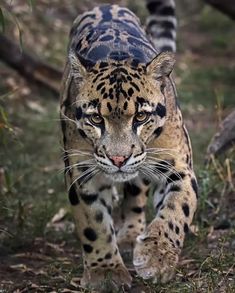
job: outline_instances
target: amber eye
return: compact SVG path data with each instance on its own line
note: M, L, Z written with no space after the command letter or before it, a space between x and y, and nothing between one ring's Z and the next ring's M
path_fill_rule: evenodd
M143 111L138 113L135 115L135 121L139 123L143 123L146 122L149 117L149 113Z
M103 123L103 119L99 114L95 113L93 114L89 117L89 119L91 122L92 123L98 125L96 124L100 124Z

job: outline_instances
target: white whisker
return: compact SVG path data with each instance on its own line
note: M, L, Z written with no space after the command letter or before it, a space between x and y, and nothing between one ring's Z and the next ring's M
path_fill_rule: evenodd
M79 176L73 181L69 187L68 191L69 189L70 191L71 186L81 179L84 175L85 177L83 180L84 183L85 181L86 175L90 174L90 172L94 171L96 167L95 165L95 167L91 167L85 171L80 174L80 176ZM79 186L81 185L80 183Z

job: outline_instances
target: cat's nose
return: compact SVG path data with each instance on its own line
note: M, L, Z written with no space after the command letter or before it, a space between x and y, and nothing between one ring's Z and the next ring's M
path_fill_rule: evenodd
M113 156L109 157L109 158L115 166L119 167L119 168L123 165L127 158L128 157L122 156Z

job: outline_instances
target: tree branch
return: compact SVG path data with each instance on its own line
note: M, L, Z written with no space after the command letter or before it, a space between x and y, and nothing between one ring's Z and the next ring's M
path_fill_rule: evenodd
M24 51L22 52L20 49L20 47L4 35L0 34L0 59L9 66L17 71L21 75L27 79L35 82L47 88L51 91L58 96L60 88L60 83L62 76L62 72L50 65L42 61L36 57Z
M232 19L235 20L235 4L234 0L205 0L203 1L212 6L218 10L222 12L228 16Z

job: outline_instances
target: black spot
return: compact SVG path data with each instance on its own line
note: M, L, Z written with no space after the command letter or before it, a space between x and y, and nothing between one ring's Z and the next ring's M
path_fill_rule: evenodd
M167 172L171 166L171 164L169 162L165 161L160 161L156 163L155 168L157 170L163 173Z
M88 205L90 205L96 201L98 197L98 194L82 194L80 195L83 201Z
M141 61L139 59L133 58L131 64L131 68L133 69L137 69L138 66Z
M100 200L100 201L103 206L107 207L106 202L102 197Z
M176 244L179 248L180 244L180 241L178 240L176 240Z
M109 205L107 205L107 210L110 215L112 214L112 207Z
M135 225L132 224L128 225L128 228L134 228L134 226Z
M173 230L173 224L170 220L170 222L168 222L168 225L171 230Z
M133 196L138 196L140 194L141 190L139 187L134 184L130 183L125 183L124 187L124 191L125 195L127 193L132 195Z
M164 236L167 238L169 238L168 232L167 234L165 231Z
M98 262L102 262L103 260L103 258L98 258L97 260Z
M145 178L143 178L143 181L144 185L148 186L150 184L150 180L149 180Z
M130 83L139 93L140 90L137 84L133 82L130 82Z
M69 198L71 205L75 205L79 204L79 201L76 191L74 184L70 187L69 192Z
M131 210L135 213L142 213L143 212L143 208L141 207L133 207Z
M103 61L103 63L102 61L99 66L100 70L102 68L108 67L109 64L108 63Z
M188 233L189 229L189 227L187 223L184 223L184 232L187 233Z
M103 86L104 84L105 86L105 82L102 82L98 84L96 88L97 91L101 89Z
M178 228L180 227L176 226L175 229L176 234L179 234L180 229Z
M102 211L96 211L95 218L96 222L101 223L103 220L103 215Z
M123 107L124 110L126 110L128 106L128 102L126 100Z
M107 243L111 243L112 241L112 235L110 234L107 238Z
M162 94L164 94L164 90L166 85L163 83L160 85L160 90Z
M91 262L91 267L94 267L98 265L98 263L94 263L96 262L92 263Z
M146 99L145 99L142 97L137 97L137 101L141 106L146 103L148 103L149 104Z
M82 118L82 113L83 115L82 108L81 107L77 107L76 110L76 119L79 120Z
M87 253L91 253L93 251L93 247L92 246L88 244L84 244L83 247L84 251Z
M96 232L91 228L89 227L84 229L84 234L87 239L91 241L95 241L97 239L97 235Z
M190 212L189 209L189 207L187 203L185 203L182 205L182 209L186 217L188 217Z
M161 207L163 203L163 198L156 206L156 210L159 209L160 205Z
M100 77L104 74L100 73L99 74L98 73L94 79L93 78L93 83L95 83L98 79ZM93 85L92 86L93 88Z
M167 183L170 183L175 181L182 180L185 176L185 174L183 173L172 173L172 174L168 176L167 181Z
M160 208L160 210L163 210L165 207L164 203Z
M163 127L157 127L159 128L155 129L154 134L157 136L155 137L159 137L163 130Z
M168 193L171 192L177 192L181 191L181 188L180 187L176 185L172 185L168 191Z
M110 103L108 101L107 103L107 107L110 113L112 111L112 107Z
M101 197L100 201L102 205L106 207L109 214L111 215L112 211L112 207L110 205L106 204L106 201L102 198Z
M133 88L129 88L128 91L128 95L131 97L132 96L134 92Z
M191 180L191 184L193 189L195 193L197 198L198 198L198 188L196 180L193 178Z
M115 84L116 78L116 76L112 76L109 78L110 84L111 86L114 82Z
M78 131L82 138L86 138L87 136L83 130L82 129L78 129Z
M189 164L190 162L190 157L187 153L186 158L186 163Z
M104 258L107 259L111 259L112 255L111 253L107 253Z
M166 117L166 107L160 103L158 103L158 104L155 111L157 115L159 115L162 119L165 115Z

